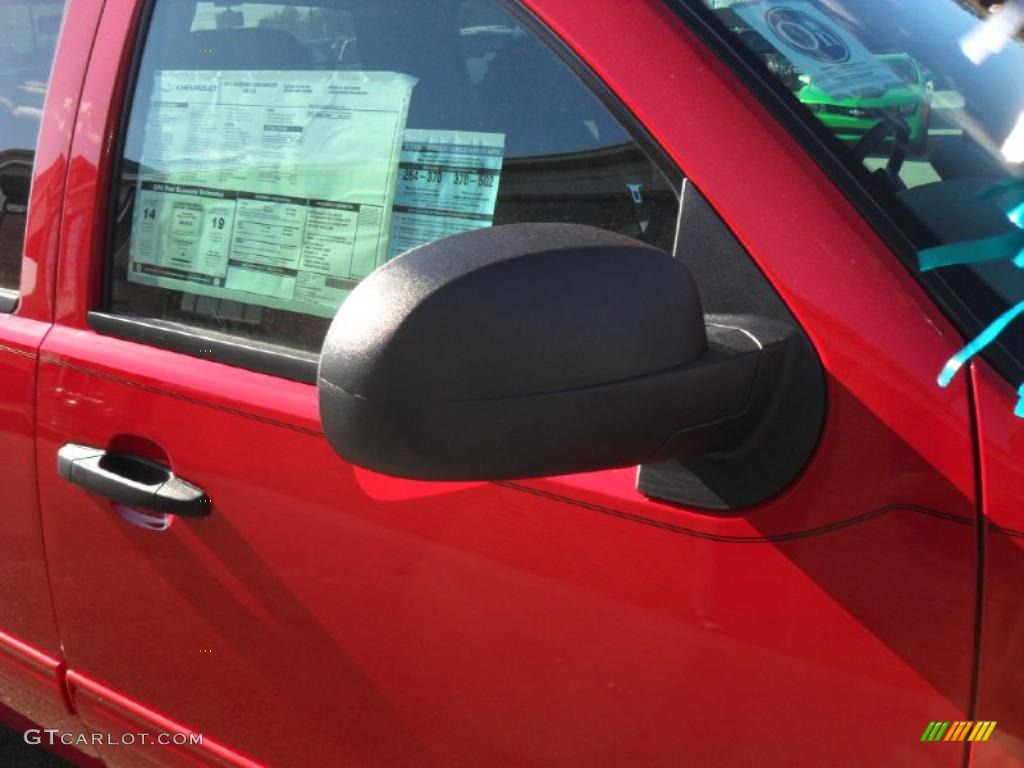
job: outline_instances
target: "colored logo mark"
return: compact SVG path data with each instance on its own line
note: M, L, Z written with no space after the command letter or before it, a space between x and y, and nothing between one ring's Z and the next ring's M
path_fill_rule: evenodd
M829 64L840 64L850 60L851 52L841 35L814 17L799 10L783 7L769 9L765 16L765 20L774 33L782 42L802 55Z
M997 721L959 721L955 722L945 721L931 721L927 726L920 741L987 741L996 726Z

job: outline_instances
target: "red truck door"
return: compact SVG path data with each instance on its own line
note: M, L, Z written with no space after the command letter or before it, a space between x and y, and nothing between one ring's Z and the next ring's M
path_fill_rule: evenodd
M959 766L965 746L919 743L929 720L965 718L970 700L975 586L975 483L966 385L935 388L932 374L960 343L954 331L849 203L787 134L659 3L635 1L592 7L561 0L532 3L545 20L495 2L342 2L311 6L108 0L83 92L64 215L55 327L44 343L39 367L37 453L47 555L74 707L102 734L201 732L203 744L102 744L108 764L310 765L746 765L750 763ZM669 250L675 242L682 172L698 205L726 244L706 251L702 292L741 254L739 303L770 284L812 340L825 372L827 409L817 448L804 470L781 492L742 510L709 511L638 492L635 468L507 483L421 483L382 477L348 465L332 453L320 429L312 371L332 306L388 252L379 237L407 243L466 228L522 221L564 221L602 226ZM404 207L385 210L391 179L423 206L431 171L459 173L481 191L454 214ZM170 471L198 491L168 514L147 512L124 495L165 482ZM106 484L85 488L57 471L60 451L74 450ZM321 157L304 156L304 140L334 141L335 129L350 142ZM471 174L421 155L476 157Z
M66 12L64 2L6 2L0 10L0 344L0 694L0 708L9 709L44 726L74 731L78 723L66 710L62 689L63 656L53 615L40 521L35 467L34 412L39 345L51 327L58 241L66 175L77 102L99 10L80 3ZM59 58L66 66L49 74L59 41Z

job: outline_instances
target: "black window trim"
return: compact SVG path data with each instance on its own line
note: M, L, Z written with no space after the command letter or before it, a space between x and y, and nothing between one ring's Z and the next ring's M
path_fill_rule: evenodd
M872 180L867 170L844 159L845 152L840 141L807 111L798 101L725 26L701 0L662 0L701 41L747 87L822 169L892 251L911 276L929 295L958 332L967 340L975 337L988 325L962 299L945 275L939 271L921 272L918 268L917 249L905 232L910 228L928 237L922 225L909 215L898 223L892 213L884 209L871 192ZM1024 366L997 338L980 355L1011 383L1024 380Z
M87 312L88 325L97 333L220 362L237 367L309 384L316 384L319 355L211 331L155 318L110 312L114 274L114 238L116 230L117 198L122 170L127 127L137 88L137 79L155 5L158 0L145 0L137 20L130 61L123 87L123 98L112 149L106 230L103 241L100 309ZM621 125L656 169L666 178L678 199L681 193L684 175L668 154L597 74L592 71L559 36L517 0L495 0L568 67Z
M272 375L305 383L315 383L319 356L312 353L266 344L241 343L228 335L197 329L193 326L154 318L141 318L102 311L89 311L88 318L90 327L99 333L158 347L239 367L248 368Z

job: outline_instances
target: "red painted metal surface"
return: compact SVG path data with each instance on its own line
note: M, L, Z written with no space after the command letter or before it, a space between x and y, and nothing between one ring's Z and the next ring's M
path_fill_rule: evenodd
M63 662L47 655L33 647L4 632L0 632L0 657L5 657L10 663L18 666L24 675L35 679L45 688L61 691L63 687Z
M983 500L986 524L984 615L981 634L981 674L976 719L996 720L998 724L989 742L974 745L974 765L978 768L1007 768L1024 764L1024 704L1021 694L1024 689L1024 616L1021 609L1021 592L1024 585L1024 421L1012 414L1018 398L1012 387L985 364L978 364L974 374L982 463Z
M52 322L57 250L69 155L81 89L101 3L76 2L69 7L45 104L37 146L21 273L19 306L13 315L0 315L0 510L3 516L0 546L0 686L10 709L49 724L75 722L68 717L60 680L61 650L51 602L37 498L33 408L35 399L37 351Z
M123 748L130 756L121 755L121 761L152 761L154 753L147 743L170 742L158 753L161 766L174 766L216 765L226 768L260 768L260 764L248 759L210 738L203 737L181 724L173 721L80 674L72 672L68 675L68 688L74 707L88 720L102 724L97 733L112 735L119 743L112 745ZM183 738L180 744L174 744L177 737ZM125 734L130 734L131 743L125 738ZM194 744L190 739L199 737Z
M55 729L71 740L84 734L81 721L72 711L66 692L65 678L66 670L64 662L4 632L0 633L0 722L15 731L24 733L28 729ZM87 741L79 747L57 741L45 747L82 768L98 768L97 751Z
M96 303L112 139L134 2L109 0L84 90L72 155L61 243L56 326L44 342L39 373L38 459L43 518L56 610L81 714L97 730L120 723L180 723L229 750L268 765L743 765L771 761L794 765L961 765L961 746L917 742L928 720L965 718L970 692L974 603L974 476L966 385L937 389L933 375L961 341L832 184L731 76L658 3L627 0L601 9L564 0L530 2L618 92L727 220L812 336L829 374L829 413L821 445L806 473L780 496L743 514L714 516L646 500L635 493L633 469L504 484L430 484L393 480L351 468L331 453L319 431L314 388L92 333L84 316ZM68 441L115 447L149 441L166 454L175 472L207 489L214 503L209 520L177 520L163 534L132 527L116 515L110 503L60 481L53 466L57 448ZM111 766L131 765L140 756L120 748L102 749ZM148 759L176 765L182 754L153 750ZM208 750L199 758L214 766L223 757Z
M0 630L56 656L59 648L49 590L37 502L32 408L36 378L36 351L49 327L49 322L17 316L0 317L0 465L4 479L0 484L0 507L4 512L3 535L0 539L0 566L4 571L0 582ZM0 675L7 668L0 661Z

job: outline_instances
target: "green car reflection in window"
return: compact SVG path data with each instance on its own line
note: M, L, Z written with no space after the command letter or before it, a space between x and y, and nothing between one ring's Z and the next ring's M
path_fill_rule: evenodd
M910 55L904 53L880 54L877 58L889 65L903 81L903 86L890 89L882 93L841 100L832 99L806 75L800 75L801 88L797 93L798 99L815 113L816 117L839 138L844 141L854 142L860 139L886 115L896 114L903 118L909 129L909 143L912 150L919 153L925 151L934 85L925 76L918 64Z

